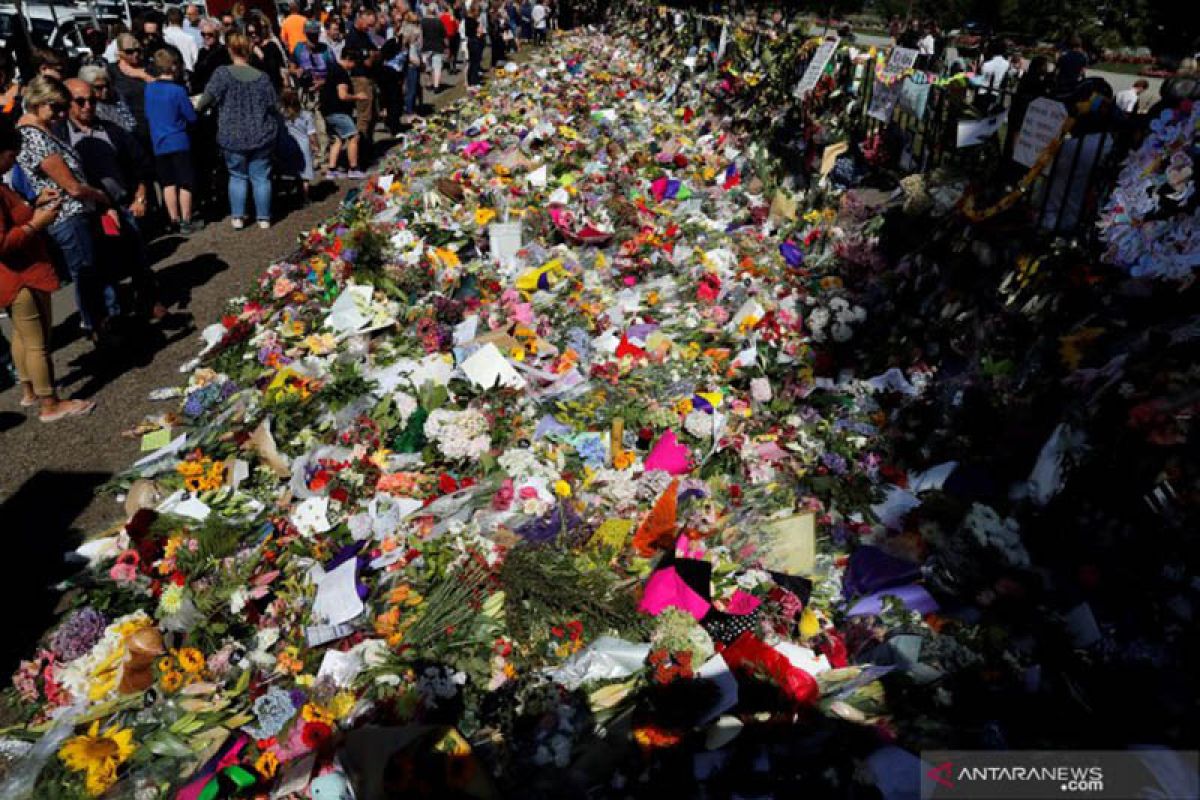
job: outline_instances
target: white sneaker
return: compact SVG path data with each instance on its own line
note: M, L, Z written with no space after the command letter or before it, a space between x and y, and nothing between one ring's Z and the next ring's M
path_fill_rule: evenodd
M231 221L231 225L234 230L243 230L245 223L243 219L234 217Z
M260 220L256 223L260 229L269 229L271 224L269 221L264 220Z

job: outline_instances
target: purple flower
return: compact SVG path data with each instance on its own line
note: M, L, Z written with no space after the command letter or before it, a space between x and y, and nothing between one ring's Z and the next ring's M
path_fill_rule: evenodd
M85 607L75 611L66 618L53 635L50 644L51 649L62 662L71 661L88 653L102 636L108 623L106 619L101 613L90 607Z
M847 462L845 458L834 452L826 452L821 457L822 464L830 470L834 475L842 475L846 473L847 469Z

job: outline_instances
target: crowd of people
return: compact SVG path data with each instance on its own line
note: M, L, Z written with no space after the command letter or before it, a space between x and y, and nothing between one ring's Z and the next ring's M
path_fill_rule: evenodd
M146 249L146 239L161 232L187 236L228 214L232 230L271 226L278 196L285 190L306 200L312 183L360 178L379 148L376 133L399 136L431 108L425 101L448 88L447 76L465 69L468 91L477 91L484 79L484 53L490 48L490 68L501 68L521 46L542 41L561 24L559 0L399 0L379 7L360 0L340 0L334 8L308 7L305 0L293 0L279 20L239 4L218 18L207 18L197 4L145 16L88 37L91 54L80 61L53 50L35 50L30 64L19 70L11 57L0 52L0 166L6 185L0 198L0 305L12 320L12 350L0 339L0 379L20 382L23 406L38 406L45 422L91 411L92 402L58 400L49 356L50 298L61 282L72 281L83 333L101 347L114 340L114 323L130 312L151 320L164 316ZM134 309L122 309L116 286L130 276Z

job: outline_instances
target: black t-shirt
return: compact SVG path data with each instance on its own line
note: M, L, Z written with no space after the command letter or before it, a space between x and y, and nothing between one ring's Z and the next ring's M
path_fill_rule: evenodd
M255 53L250 60L251 65L265 73L271 82L277 94L281 91L283 83L283 69L287 62L286 56L279 44L273 41L269 41L260 45L263 55L260 59Z
M378 49L367 32L352 27L346 35L343 52L347 50L358 51L366 57ZM363 63L353 68L351 75L358 77L370 76L372 69Z
M1062 54L1056 63L1056 84L1061 88L1069 88L1079 82L1087 65L1087 56L1082 52L1075 50L1071 50Z
M439 17L424 16L421 20L421 28L423 44L423 52L430 53L442 53L446 50L445 29Z
M319 100L319 105L321 113L326 116L337 114L354 115L355 105L354 100L342 100L339 95L338 86L346 85L348 93L353 93L353 87L349 74L341 65L335 62L330 62L325 82L320 89Z
M468 17L465 22L465 28L466 36L469 41L480 40L483 38L483 30L479 20L474 17Z

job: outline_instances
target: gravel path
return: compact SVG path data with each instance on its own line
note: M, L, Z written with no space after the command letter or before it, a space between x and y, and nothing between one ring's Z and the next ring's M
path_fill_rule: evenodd
M29 655L39 634L50 624L57 595L49 587L72 571L62 557L82 536L123 524L123 511L111 496L97 495L95 490L140 457L140 439L121 435L148 416L175 410L175 401L153 402L147 397L154 388L180 386L183 378L178 369L200 349L197 331L219 318L228 299L242 293L268 264L293 252L302 233L331 215L352 185L346 181L320 187L309 206L291 211L268 230L233 231L226 218L189 237L167 236L150 243L151 257L171 314L164 320L132 328L121 347L101 358L78 334L78 320L71 287L55 293L54 361L57 380L65 395L96 399L98 406L92 415L45 425L20 405L17 388L0 392L0 537L9 574L0 580L0 609L16 612L17 622L0 641L0 686L6 684L18 658ZM462 96L465 67L457 74L443 77L456 85L437 95L425 94L437 109ZM6 337L10 332L8 319L3 321Z

